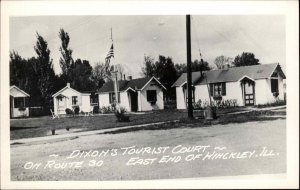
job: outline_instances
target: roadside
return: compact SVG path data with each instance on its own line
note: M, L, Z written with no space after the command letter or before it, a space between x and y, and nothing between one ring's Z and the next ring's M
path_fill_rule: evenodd
M78 136L83 136L97 134L112 134L128 132L143 130L163 130L175 128L189 127L193 124L199 127L205 127L218 124L222 124L222 125L230 123L241 123L253 121L264 121L280 119L284 119L286 114L284 105L279 107L275 107L260 109L251 109L247 111L229 113L225 114L220 114L218 119L213 121L206 121L202 119L188 120L186 118L182 118L173 120L148 123L144 124L130 125L118 127L114 127L101 129L89 130L83 130L79 128L71 128L67 131L66 129L58 129L55 131L56 135L51 135L51 130L48 130L46 135L42 137L26 138L10 140L12 145L19 144L31 144L44 142L51 141L57 141L61 140L66 139L78 138Z
M286 119L278 119L270 121L256 121L244 123L232 123L224 125L218 124L207 127L199 127L199 123L193 123L187 124L166 130L147 130L131 131L126 133L108 134L99 134L95 133L87 136L79 136L76 138L62 140L54 142L49 141L42 143L35 144L11 145L11 180L26 181L87 180L135 180L189 178L247 175L260 174L282 174L286 172ZM244 159L197 159L189 161L184 160L190 155L196 152L188 152L180 154L169 154L169 152L162 154L125 154L120 152L115 156L108 155L92 157L91 151L102 152L108 150L124 150L124 147L134 147L138 149L145 147L169 147L174 150L177 146L186 147L204 146L205 144L210 146L209 152L214 151L213 147L225 147L224 152L245 154L247 152L255 150L257 153L255 157ZM151 164L127 164L129 160L137 157L142 160L159 158L163 156L169 156L168 159L181 157L181 161L176 162L172 161L165 163L154 162ZM59 169L63 164L71 162L83 162L82 166L77 168L71 167L69 168ZM71 159L67 159L74 150L77 150L84 155L90 155L86 157L81 157L77 156ZM24 165L31 163L42 163L38 169L25 169ZM260 156L259 153L265 148L274 153L274 156ZM56 164L56 169L50 166L49 162ZM92 165L99 162L99 166Z

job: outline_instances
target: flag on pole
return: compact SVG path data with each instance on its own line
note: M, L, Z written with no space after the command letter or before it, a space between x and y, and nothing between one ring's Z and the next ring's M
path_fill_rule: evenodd
M114 58L114 53L113 44L112 44L110 49L105 59L105 62L109 64L110 62L110 60L113 56Z

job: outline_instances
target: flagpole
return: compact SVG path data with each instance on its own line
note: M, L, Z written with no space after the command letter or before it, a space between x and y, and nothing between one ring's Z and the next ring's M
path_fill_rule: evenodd
M115 56L113 57L114 61L113 65L114 67L114 72L113 72L115 76L114 77L114 87L115 95L116 107L118 107L119 100L118 93L118 84L117 73L116 69ZM111 27L111 39L113 45L112 29Z

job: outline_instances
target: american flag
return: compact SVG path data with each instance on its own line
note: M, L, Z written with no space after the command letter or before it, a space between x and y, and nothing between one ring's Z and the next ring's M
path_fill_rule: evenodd
M113 44L112 44L110 49L105 59L106 63L110 63L110 60L113 56L114 58L114 55Z

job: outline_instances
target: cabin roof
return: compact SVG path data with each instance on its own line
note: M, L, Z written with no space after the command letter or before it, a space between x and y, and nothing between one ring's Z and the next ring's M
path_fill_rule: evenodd
M277 63L273 63L271 64L265 64L249 66L237 67L233 67L226 69L213 70L209 71L204 71L203 74L203 78L201 78L201 76L200 72L192 72L192 84L194 85L211 83L224 82L233 82L238 81L245 77L247 77L253 79L253 80L270 78L274 73L274 72L278 72L284 79L286 78L279 64ZM186 83L186 73L183 73L172 86L172 87L176 87L181 86Z
M140 78L129 80L122 80L118 81L119 89L119 91L125 91L129 89L136 90L142 90L150 81L155 80L161 87L165 89L165 87L154 77L146 77L144 78ZM114 92L114 85L113 81L108 81L110 82L107 82L101 87L97 93L103 93Z
M29 97L30 95L24 91L22 90L18 87L14 85L10 86L10 96L15 97ZM13 90L15 89L16 91Z

